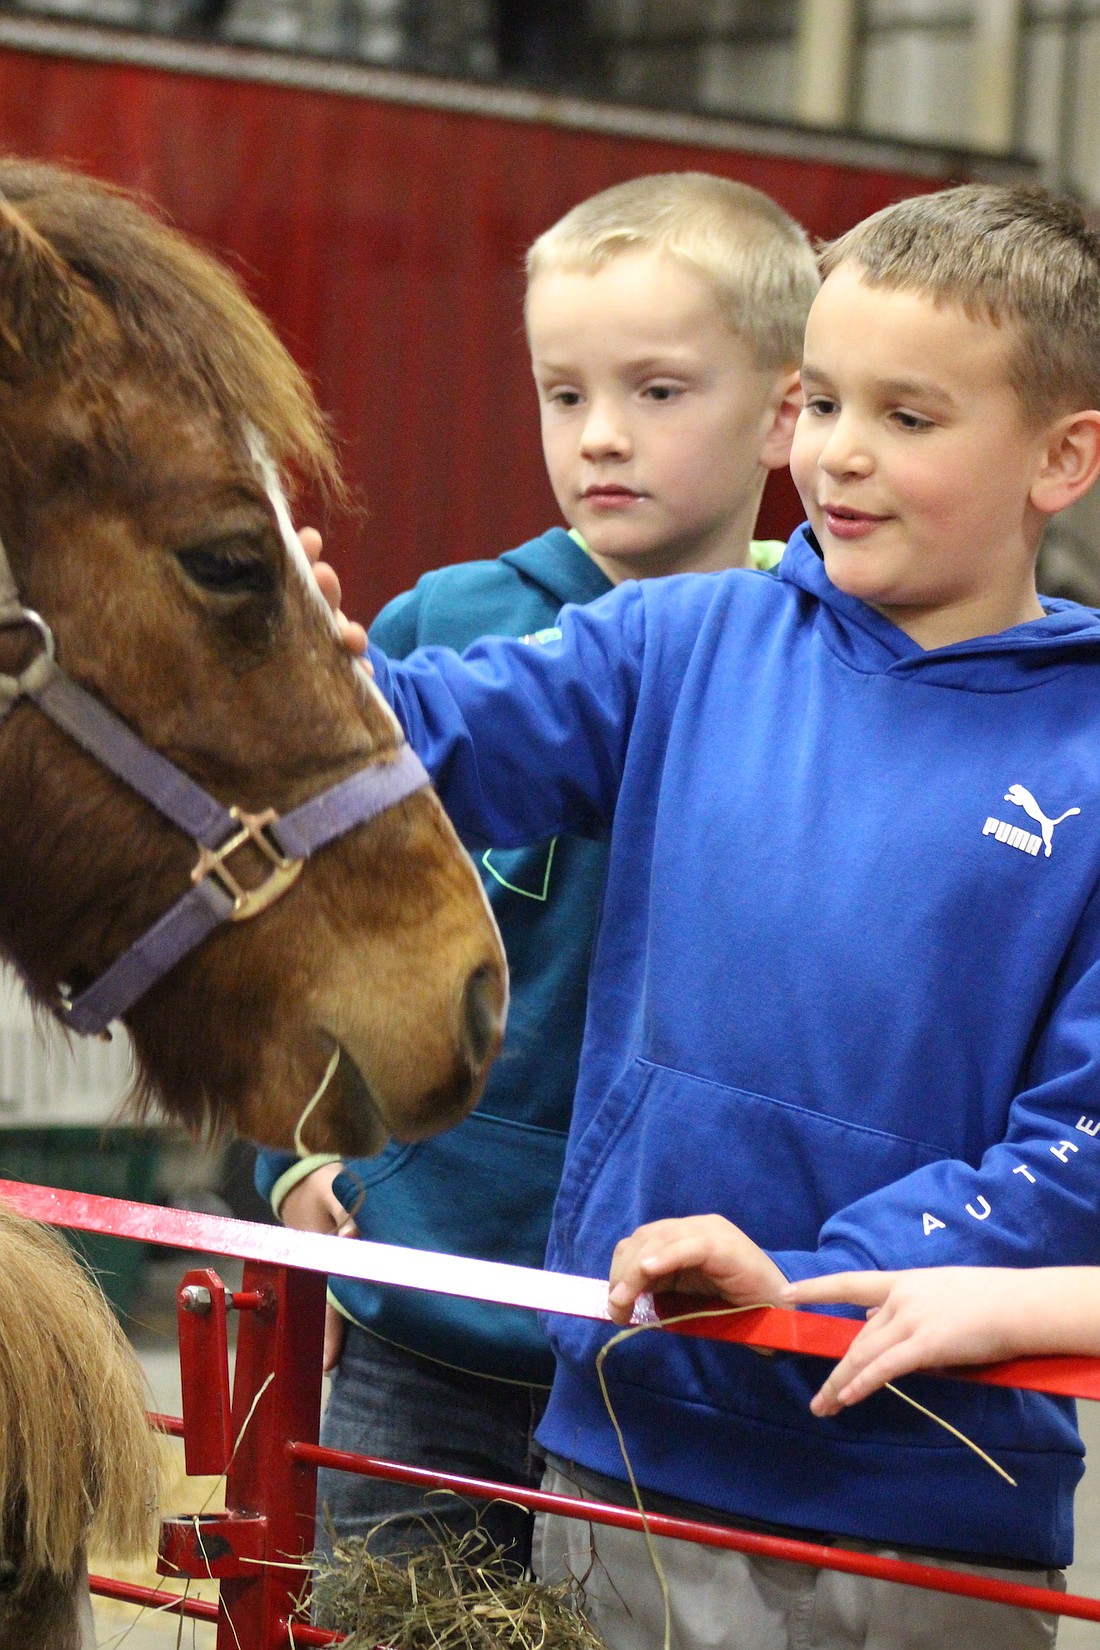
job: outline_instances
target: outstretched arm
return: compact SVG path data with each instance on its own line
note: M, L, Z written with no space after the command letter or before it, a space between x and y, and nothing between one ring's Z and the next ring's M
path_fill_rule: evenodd
M912 1371L961 1364L988 1363L1019 1356L1074 1353L1100 1356L1100 1267L1016 1268L948 1267L894 1272L850 1272L803 1280L781 1290L780 1304L795 1306L839 1302L869 1306L869 1320L812 1401L811 1407L818 1416L830 1415L865 1398L886 1383Z

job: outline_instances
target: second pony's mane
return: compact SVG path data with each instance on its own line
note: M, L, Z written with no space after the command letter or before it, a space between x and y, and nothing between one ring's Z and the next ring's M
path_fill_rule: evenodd
M0 1552L31 1573L44 1569L62 1575L71 1571L90 1540L124 1557L145 1552L154 1534L165 1458L145 1419L145 1392L140 1367L99 1288L86 1277L61 1237L0 1205L0 1490Z
M341 486L326 422L307 381L232 275L192 242L158 218L147 200L139 204L121 189L43 164L0 159L0 194L104 302L116 318L124 339L156 374L163 375L187 399L212 412L233 432L255 429L282 473L296 472L325 491L339 495Z

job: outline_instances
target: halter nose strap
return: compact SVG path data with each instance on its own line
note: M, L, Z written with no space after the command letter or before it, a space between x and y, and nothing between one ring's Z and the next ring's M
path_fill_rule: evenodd
M199 853L192 875L193 886L86 990L75 996L61 985L54 1006L66 1026L83 1034L100 1034L219 925L259 914L291 887L307 858L335 839L393 807L431 782L411 747L404 743L280 817L272 808L256 815L222 804L175 764L140 738L116 713L72 679L56 661L53 635L44 619L21 603L5 548L0 540L0 629L25 625L36 631L43 645L19 675L0 674L0 723L22 697L31 700L53 723L193 840ZM258 888L244 889L227 866L230 856L250 841L268 862L268 875Z

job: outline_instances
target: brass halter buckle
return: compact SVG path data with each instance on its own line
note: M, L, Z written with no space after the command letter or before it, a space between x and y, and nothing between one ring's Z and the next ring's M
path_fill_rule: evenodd
M267 828L279 817L273 808L258 814L250 814L233 805L228 812L241 828L216 849L202 848L191 874L192 882L196 885L211 875L232 899L231 921L246 921L267 909L293 885L303 868L304 860L286 858L267 834ZM271 868L265 879L254 888L245 888L234 876L225 861L248 842L252 843L268 861Z

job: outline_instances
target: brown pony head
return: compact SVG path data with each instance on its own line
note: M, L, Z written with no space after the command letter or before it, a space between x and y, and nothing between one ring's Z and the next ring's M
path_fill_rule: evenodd
M63 668L226 805L283 813L395 748L401 736L388 710L342 651L255 457L262 450L285 481L295 475L339 489L324 421L300 372L227 272L120 192L54 168L0 161L0 527L23 602L49 621ZM301 1147L352 1154L377 1149L388 1134L415 1139L458 1120L475 1102L500 1040L507 987L503 954L476 876L433 794L424 790L322 850L280 901L254 920L221 928L126 1014L140 1066L137 1097L196 1127L228 1119L257 1140L284 1147L337 1049L336 1074L302 1130ZM79 992L187 890L197 847L22 700L0 726L0 945L39 1002L55 1002L59 981ZM20 628L0 630L0 672L21 668L30 640Z

